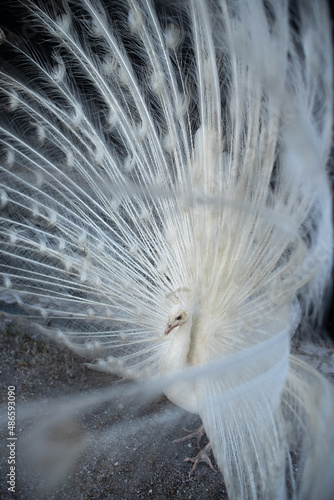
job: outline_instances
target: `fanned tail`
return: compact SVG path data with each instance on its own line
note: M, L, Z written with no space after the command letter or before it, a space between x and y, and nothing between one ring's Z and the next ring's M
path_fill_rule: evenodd
M332 57L328 11L324 2L250 1L219 0L175 2L165 5L148 0L121 1L108 6L97 0L65 1L46 10L29 0L24 4L43 39L53 43L51 60L37 45L20 43L9 33L1 36L5 62L0 69L1 124L0 211L0 298L51 337L92 360L101 359L97 367L138 380L163 374L171 339L163 335L170 307L185 296L197 318L186 362L194 365L175 375L172 383L196 384L199 410L231 498L287 498L324 498L334 485L331 476L333 436L333 392L329 384L310 368L290 356L290 339L299 324L319 324L330 282L333 251L332 207L327 167L332 131ZM298 474L293 473L293 452L301 449ZM18 68L9 64L13 51L18 58ZM171 382L161 375L162 390Z

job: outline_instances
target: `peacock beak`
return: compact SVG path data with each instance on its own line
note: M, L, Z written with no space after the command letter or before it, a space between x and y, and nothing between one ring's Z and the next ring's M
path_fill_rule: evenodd
M167 324L166 329L165 327L164 335L167 335L176 327L180 325L176 324Z

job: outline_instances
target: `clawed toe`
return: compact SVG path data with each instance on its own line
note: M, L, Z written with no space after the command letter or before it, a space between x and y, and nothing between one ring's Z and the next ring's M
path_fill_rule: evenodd
M189 473L189 478L197 468L200 462L205 462L215 472L216 472L208 455L208 452L212 450L210 442L205 446L203 447L195 457L189 457L184 460L186 462L192 462L193 465ZM196 437L199 447L201 439L205 433L203 424L197 429L192 431L185 429L183 430L191 433L186 436L175 440L174 439L173 443L179 443Z
M191 433L186 436L175 440L174 439L173 443L179 443L193 438L194 436L197 440L198 445L200 445L201 438L205 435L205 432L203 424L199 427L199 428L192 431L187 429L182 429L186 432L187 432Z
M209 442L204 448L200 450L196 457L189 457L184 460L186 462L191 462L193 463L193 467L191 469L189 473L189 478L197 468L200 462L204 462L208 464L212 471L216 472L209 457L207 453L212 450L211 449L211 445Z

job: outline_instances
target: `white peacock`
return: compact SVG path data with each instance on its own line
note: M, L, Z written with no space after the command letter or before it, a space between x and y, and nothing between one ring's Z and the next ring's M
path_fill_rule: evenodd
M0 299L50 336L92 360L100 358L99 367L133 379L161 377L161 388L172 402L200 416L211 444L194 459L193 471L204 454L211 446L231 499L286 498L289 490L294 498L326 499L332 490L334 399L330 385L310 368L290 355L290 338L301 319L301 327L320 320L330 280L333 244L330 185L327 169L332 133L332 59L329 15L324 1L250 0L188 0L184 2L70 0L43 6L28 0L24 4L36 27L35 39L23 40L5 30L1 35L4 61L0 69L1 124L0 227ZM296 435L305 450L296 479L290 453ZM42 49L45 42L54 44L51 61ZM13 51L19 56L16 68Z

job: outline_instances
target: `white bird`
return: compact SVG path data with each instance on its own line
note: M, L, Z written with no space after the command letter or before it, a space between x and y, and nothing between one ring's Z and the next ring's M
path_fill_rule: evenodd
M329 383L308 366L290 355L290 340L300 322L303 330L320 322L331 275L333 238L330 188L327 166L332 137L332 57L329 15L324 1L250 0L188 0L182 2L70 0L44 9L28 0L30 41L6 31L1 35L4 62L0 69L1 120L0 233L0 299L18 306L17 311L50 336L92 360L100 359L98 367L134 379L161 377L161 387L173 403L200 416L231 499L330 499L333 490L334 396ZM292 466L291 449L301 450L297 474ZM45 56L44 42L53 50L51 59Z

